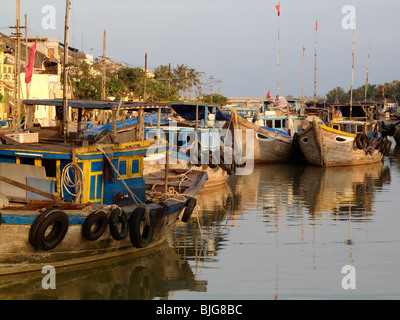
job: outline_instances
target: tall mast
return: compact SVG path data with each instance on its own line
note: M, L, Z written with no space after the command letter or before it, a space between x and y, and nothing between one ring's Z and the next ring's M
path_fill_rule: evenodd
M369 67L370 51L370 43L369 45L368 52L367 65L366 76L365 93L365 102L367 99L368 84L369 76Z
M21 118L20 95L20 39L21 35L20 28L21 30L20 19L20 0L16 0L16 26L11 28L16 29L15 36L14 59L14 80L13 101L14 105L12 111L13 124L12 126L14 130L19 127L21 122Z
M355 18L353 21L353 43L352 62L352 77L350 91L350 118L352 118L352 114L353 98L353 89L354 75L354 71L355 53ZM354 1L354 9L355 7L355 0Z
M302 62L302 98L304 98L304 66L305 52L305 48L303 44Z
M64 140L65 142L68 135L68 114L69 116L68 107L67 87L68 85L68 69L67 67L68 63L69 29L70 12L71 6L71 0L66 0L65 26L64 39L64 64L63 69L64 67L63 96L63 122L62 127Z
M317 35L318 27L318 23L316 20L315 42L315 49L314 66L314 99L316 98L317 94Z
M277 62L277 97L279 100L280 92L280 2L276 7L276 8L278 12L278 52L277 57L278 55Z

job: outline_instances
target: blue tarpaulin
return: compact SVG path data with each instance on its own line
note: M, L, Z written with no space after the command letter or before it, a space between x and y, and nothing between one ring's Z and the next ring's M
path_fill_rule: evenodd
M108 123L103 125L94 127L89 124L85 125L83 129L82 128L83 136L85 137L90 136L94 136L104 130L109 133L112 129L112 123ZM133 117L135 118L131 118L121 121L117 121L116 124L116 129L118 130L127 127L129 127L137 125L137 117ZM148 114L144 114L144 124L151 125L153 125L157 123L158 118L158 114L156 113L152 113Z
M184 104L170 104L171 108L181 117L189 121L196 121L196 104L182 103ZM229 116L223 113L219 107L215 106L207 106L208 113L216 114L215 120L220 121L229 121ZM199 103L198 108L198 120L205 120L205 105ZM212 110L215 109L215 112Z

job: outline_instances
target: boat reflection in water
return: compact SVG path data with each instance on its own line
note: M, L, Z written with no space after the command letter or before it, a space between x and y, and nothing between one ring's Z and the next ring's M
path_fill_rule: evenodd
M313 167L306 165L257 165L250 176L235 176L222 188L211 188L205 195L201 192L197 195L199 210L186 225L177 224L169 242L181 260L190 262L196 279L208 280L206 297L230 298L271 299L299 298L319 296L342 297L350 293L333 282L333 276L338 274L343 266L362 262L359 251L357 255L353 256L354 243L358 243L357 250L366 249L360 241L364 234L370 232L368 226L374 222L374 216L379 208L376 202L379 194L391 184L390 167L381 163L360 166L332 168ZM179 293L178 297L199 297L198 293Z
M5 276L0 277L0 300L40 300L44 299L65 300L138 300L167 299L175 294L174 292L183 290L205 292L207 281L196 281L188 263L178 259L169 245L165 243L159 247L139 256L128 255L81 265L71 266L57 269L56 280L56 288L45 290L42 286L42 280L46 275L39 272Z
M235 212L238 198L233 196L230 185L226 183L219 186L202 189L196 196L197 202L197 208L187 224L177 222L170 238L170 244L174 249L177 255L183 260L208 261L213 261L212 257L217 255L218 250L227 237L227 232L230 228L235 227L236 221Z
M353 218L362 218L367 219L372 216L374 211L373 204L376 189L382 187L384 183L390 182L390 173L389 168L385 168L382 162L374 164L352 167L345 167L323 168L308 166L302 175L300 183L296 191L303 201L304 205L312 216L331 214L331 219L339 219L343 216L351 214Z

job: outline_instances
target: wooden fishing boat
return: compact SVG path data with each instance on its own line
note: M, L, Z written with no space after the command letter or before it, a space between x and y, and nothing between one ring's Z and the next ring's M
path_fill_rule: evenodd
M240 117L234 112L232 112L230 120L226 127L234 131L239 130L241 133L241 147L243 151L246 150L246 159L249 160L254 160L254 163L268 163L291 162L302 161L304 158L300 149L296 143L296 140L288 134L279 130L270 130L267 128L261 127ZM247 145L249 144L254 144L254 146ZM235 139L238 137L235 133ZM251 137L247 135L251 133Z
M139 254L129 254L108 259L106 263L100 261L64 267L57 270L56 279L56 287L52 290L44 290L40 284L44 276L41 272L34 272L10 275L0 277L0 300L7 300L142 300L160 299L181 291L205 292L207 288L207 281L197 280L187 259L180 259L174 251L174 247L165 242L150 252Z
M303 132L299 134L298 142L305 157L308 163L312 165L324 167L338 166L357 165L380 162L385 154L390 150L391 143L387 140L375 138L366 135L369 130L372 135L371 123L358 121L333 121L330 127L321 124L314 120L313 123ZM349 133L338 129L345 125L349 127L356 126L355 133Z
M221 157L214 159L208 155L220 147L220 141L219 130L210 128L199 128L196 133L196 128L172 126L164 126L159 129L152 127L145 127L146 139L150 140L154 140L154 136L161 133L162 137L168 141L170 147L168 164L170 169L183 169L187 171L203 171L207 173L208 179L203 187L211 187L226 183L233 172L232 170L228 171L226 166L220 166ZM148 154L144 159L144 174L150 173L162 170L165 166L166 161L166 157L165 153ZM192 159L190 153L192 145L196 140L200 141L203 153L208 156L200 158Z
M147 140L152 140L160 135L164 139L168 141L170 147L169 158L169 168L176 169L183 169L189 171L198 170L207 172L208 179L204 187L212 187L226 183L235 170L230 170L230 166L223 163L224 159L218 155L213 157L211 154L217 152L222 153L220 149L221 145L221 132L219 128L230 118L217 106L200 103L177 102L169 104L170 108L178 114L184 121L177 123L172 122L167 126L146 126L145 131ZM165 166L166 160L165 154L158 153L147 156L144 160L145 161L144 172L149 173L160 170ZM197 155L202 154L200 157L193 155L191 158L192 148L199 146L199 150L196 150Z
M143 173L144 157L149 153L165 152L167 148L165 142L163 148L154 141L140 141L122 142L118 141L119 136L113 129L110 138L102 137L103 141L115 141L108 143L85 140L78 136L74 138L64 137L66 142L58 142L56 132L50 142L48 134L45 142L41 142L39 131L39 141L33 139L28 143L21 143L9 137L2 137L3 143L0 147L0 175L2 199L0 234L0 274L16 273L41 269L46 264L56 267L98 260L152 248L164 242L172 229L180 213L185 209L182 218L187 221L196 204L195 196L207 180L207 173L199 171L185 172L181 170L168 170L146 177ZM114 115L121 104L115 103L95 102L85 103L81 101L71 105L81 114L83 109L93 107L111 110ZM24 101L28 108L36 104L46 105L58 105L61 101ZM25 135L32 133L24 132L18 134Z

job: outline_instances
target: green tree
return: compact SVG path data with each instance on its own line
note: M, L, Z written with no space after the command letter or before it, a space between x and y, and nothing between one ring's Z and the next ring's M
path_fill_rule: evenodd
M102 83L102 79L100 73L99 65L94 65L92 66L85 62L83 62L77 65L76 65L71 68L70 76L71 82L73 88L73 92L74 98L79 99L99 100L101 97L102 88L101 87Z
M347 103L350 99L350 95L344 91L344 89L340 87L338 87L328 92L327 96L326 94L327 99L327 103L334 103L338 101L341 103Z
M228 102L228 98L222 95L218 94L213 94L212 99L211 100L211 95L205 95L202 100L203 102L207 103L214 104L222 106L226 105Z

